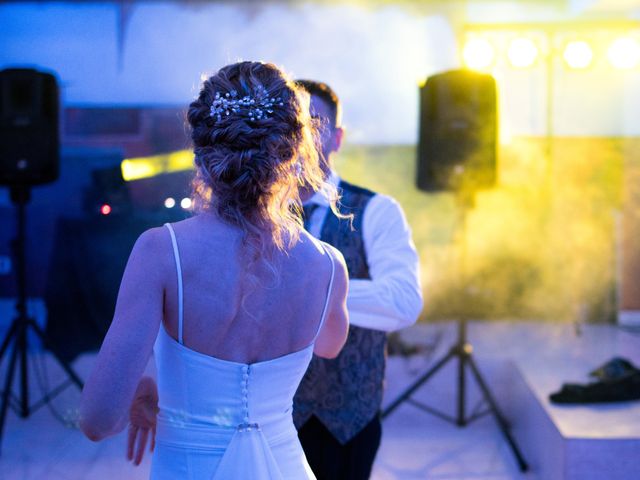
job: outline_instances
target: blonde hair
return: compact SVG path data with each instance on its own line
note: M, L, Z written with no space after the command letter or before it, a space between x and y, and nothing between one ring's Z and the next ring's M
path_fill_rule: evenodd
M309 94L295 84L275 64L245 61L226 66L203 82L198 98L190 104L187 116L194 148L196 173L192 183L194 207L196 211L214 210L221 219L242 229L247 243L263 254L276 250L286 251L298 241L302 227L299 189L304 186L315 191L322 190L329 200L333 211L341 217L336 207L338 196L335 188L325 183L319 164L319 150L317 128L309 112ZM256 97L256 92L263 92L278 100L267 116L257 119L240 110L231 110L220 116L212 114L212 106L217 96Z

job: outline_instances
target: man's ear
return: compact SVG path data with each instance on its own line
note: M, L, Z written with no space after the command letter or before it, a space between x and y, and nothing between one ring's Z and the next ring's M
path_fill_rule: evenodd
M340 150L343 140L345 132L345 131L344 127L335 127L333 134L334 140L334 151L337 152Z

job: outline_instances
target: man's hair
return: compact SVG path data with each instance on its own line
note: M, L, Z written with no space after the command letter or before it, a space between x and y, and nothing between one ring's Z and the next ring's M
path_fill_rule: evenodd
M332 127L337 127L341 116L341 103L336 93L330 86L323 82L305 79L294 80L296 85L302 88L310 94L318 97L327 104L330 109L332 117L331 119Z

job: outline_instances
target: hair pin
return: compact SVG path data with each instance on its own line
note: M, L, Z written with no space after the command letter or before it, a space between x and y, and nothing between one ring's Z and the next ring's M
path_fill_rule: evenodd
M239 114L246 117L251 120L261 120L265 118L269 118L273 112L274 107L285 105L279 97L274 98L270 96L263 86L258 87L253 95L246 95L242 97L238 97L237 91L233 90L223 94L216 92L210 110L210 116L219 121L224 117L234 114Z

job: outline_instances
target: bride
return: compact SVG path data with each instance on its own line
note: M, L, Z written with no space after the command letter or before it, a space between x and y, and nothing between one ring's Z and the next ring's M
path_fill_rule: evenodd
M275 65L258 62L241 62L224 67L204 82L198 97L189 107L188 116L194 148L195 168L193 195L196 216L144 232L133 248L122 279L114 317L82 395L79 426L93 442L118 433L128 425L128 457L139 464L148 443L153 453L151 479L313 479L292 422L292 398L313 354L332 359L345 343L348 323L346 308L347 272L340 252L310 236L302 227L299 188L323 189L335 208L336 191L322 182L308 95L296 87ZM153 350L158 369L157 382L142 375Z

